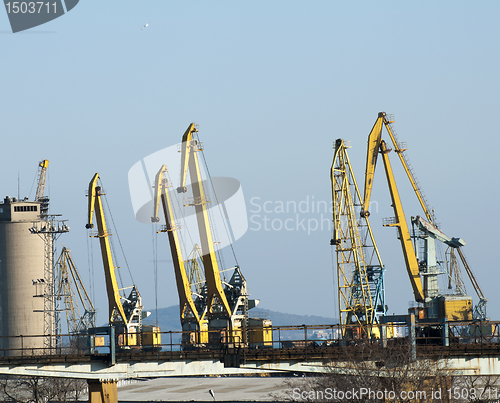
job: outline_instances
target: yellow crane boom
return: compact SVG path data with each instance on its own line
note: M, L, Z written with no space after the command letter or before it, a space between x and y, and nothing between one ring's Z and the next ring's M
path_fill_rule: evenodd
M187 275L179 239L171 201L168 192L168 184L164 174L168 171L164 164L156 174L155 183L154 206L154 214L152 218L152 222L159 222L158 214L159 212L160 200L162 205L166 223L166 229L163 231L167 232L172 256L179 298L181 323L194 319L198 326L198 330L202 329L200 323L206 312L200 318L194 302L192 296L190 284Z
M382 127L385 127L391 139L395 152L398 156L408 177L411 185L428 220L431 224L435 225L435 218L432 209L430 208L409 161L404 153L406 150L400 143L394 130L391 125L394 121L389 119L385 112L380 112L369 136L368 141L368 148L365 175L365 183L364 198L361 211L362 216L369 216L369 205L375 170L378 152L380 148Z
M420 276L418 263L411 239L408 227L392 170L388 155L389 151L386 146L385 142L382 140L380 144L380 152L382 156L389 188L391 196L395 217L394 221L385 223L384 225L398 228L400 241L402 246L407 272L412 286L415 299L418 302L424 302L424 294Z
M224 291L221 280L219 266L216 258L214 244L206 206L207 202L202 183L202 178L197 153L199 150L199 146L198 142L193 135L197 130L194 123L191 123L185 132L182 139L181 170L181 178L180 185L177 189L177 193L185 193L187 190L186 186L187 172L189 170L193 194L194 198L192 204L195 208L200 237L204 268L207 285L207 309L209 317L215 315L227 318L231 318L231 310ZM216 310L213 309L216 304L220 307Z
M47 215L49 208L49 198L45 194L45 188L47 172L49 161L45 159L38 164L38 175L37 188L35 197L35 201L40 202L40 212L43 217Z
M36 195L35 197L35 201L39 201L44 197L44 193L46 180L47 169L49 164L49 161L45 159L39 163L38 179Z
M95 211L98 232L97 237L99 238L103 263L104 268L109 308L109 321L113 324L118 314L124 324L127 325L128 321L122 305L116 278L115 268L108 237L110 236L107 229L101 197L101 186L96 185L100 175L96 173L90 182L88 194L89 199L88 208L88 222L85 228L90 229L94 228L93 217Z
M381 136L384 119L380 112L379 115L369 135L368 139L367 162L366 160L365 178L364 197L361 210L361 217L367 217L371 214L369 212L369 207L372 188L376 164L380 148Z
M474 318L482 319L486 317L486 300L460 249L465 244L458 238L450 238L443 234L437 227L433 210L430 207L418 182L408 159L405 154L406 149L398 140L397 136L392 126L393 120L387 116L385 112L380 112L368 138L368 146L365 175L365 189L361 212L361 217L367 217L369 213L369 206L377 157L379 152L382 154L395 214L394 222L385 222L384 226L397 226L406 266L415 297L416 302L431 302L430 311L435 313L436 309L441 310L446 310L445 317L458 317L464 320L468 317L468 300L464 299L459 307L449 308L446 296L440 294L437 278L440 273L438 269L440 262L436 259L435 240L436 239L458 250L459 255L480 300L474 311ZM424 241L424 256L419 262L413 246L390 164L386 144L382 139L382 130L384 125L390 137L395 150L400 160L425 215L426 221L417 216L411 220L424 234L420 236ZM423 276L423 287L420 275L421 271Z

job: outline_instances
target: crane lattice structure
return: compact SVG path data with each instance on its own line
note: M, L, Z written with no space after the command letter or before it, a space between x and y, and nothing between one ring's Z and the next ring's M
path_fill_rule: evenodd
M331 244L336 246L339 314L343 337L353 337L359 331L365 336L370 337L377 330L372 326L379 322L379 317L385 315L384 267L367 217L360 217L359 222L357 211L361 206L362 200L347 153L347 147L342 139L338 139L335 144L335 153L331 169L332 195L334 215L334 230Z
M96 310L93 305L81 279L77 269L74 263L69 250L64 246L56 264L56 294L58 299L63 299L66 313L67 325L69 334L77 334L86 333L87 330L96 326L95 320ZM82 308L80 310L80 303Z
M407 175L411 185L423 210L426 217L429 222L437 227L435 214L433 209L429 205L428 201L416 176L413 168L405 152L407 150L405 142L400 142L396 132L392 124L395 122L394 115L387 115L382 112L378 115L383 117L383 122L394 146L394 151L398 156Z
M203 270L202 255L201 249L196 243L186 261L186 269L188 276L188 280L191 287L192 292L195 293L197 297L201 297L206 298L206 282L204 276Z
M61 234L69 232L69 227L66 223L67 220L56 220L57 215L46 215L43 220L39 221L33 222L29 230L32 234L36 234L42 238L44 242L44 263L43 295L41 295L44 299L44 348L55 348L59 342L59 338L54 338L56 331L59 327L59 317L55 300L56 294L55 290L54 261L54 257L56 253L56 248L57 240Z
M45 187L47 172L49 161L45 159L39 163L38 170L38 175L37 189L35 197L35 201L39 201L41 203L40 207L40 211L43 217L48 213L49 205L49 197L45 196L44 191L45 191Z
M48 215L49 199L45 194L45 187L47 172L49 161L45 159L38 164L38 180L35 201L40 202L40 220L33 223L29 230L32 234L37 234L44 240L44 278L37 281L43 282L43 294L38 296L43 297L44 301L44 348L51 348L55 347L59 340L53 337L58 328L59 318L56 308L55 295L54 258L56 250L56 241L61 234L69 231L69 227L66 223L66 220L59 220L55 218L61 215L54 214Z
M479 304L474 308L473 319L486 320L486 300L472 271L469 266L461 249L466 243L459 238L449 238L440 231L437 226L434 211L429 205L407 156L405 155L406 147L405 143L400 142L393 126L394 117L381 111L369 135L365 177L365 187L363 203L361 210L361 217L369 216L369 205L377 158L380 152L383 159L396 217L397 224L387 221L384 226L398 226L399 236L402 244L405 261L417 302L428 302L441 296L437 280L437 275L446 273L437 267L446 262L450 289L451 281L456 281L456 295L465 296L465 289L453 249L456 250L479 299ZM398 156L425 215L427 221L418 217L419 236L413 234L413 238L419 237L424 242L423 255L419 260L414 248L411 244L406 222L387 153L391 151L382 139L382 129L384 125L393 144L395 152ZM436 251L435 239L453 248L448 255L451 260L448 262L436 258ZM422 287L420 275L423 271L424 287Z

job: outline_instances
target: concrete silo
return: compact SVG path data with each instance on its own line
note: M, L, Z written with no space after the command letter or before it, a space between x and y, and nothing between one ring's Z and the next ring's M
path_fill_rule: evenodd
M16 349L29 348L31 354L42 354L45 342L44 333L49 333L53 334L54 324L47 323L46 282L53 280L47 277L47 246L51 247L51 239L32 232L34 224L42 229L44 224L40 217L40 209L41 203L24 200L19 202L16 198L6 197L0 205L0 337L0 355L18 355L22 352Z

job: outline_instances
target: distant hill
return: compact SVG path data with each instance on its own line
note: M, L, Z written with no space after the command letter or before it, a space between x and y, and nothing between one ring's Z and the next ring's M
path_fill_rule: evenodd
M156 310L151 310L151 315L147 318L143 320L143 324L148 324L150 325L155 324L159 325L162 331L182 331L181 327L179 315L179 307L180 306L176 305L165 308L159 308L156 314Z
M338 323L338 319L311 315L298 315L278 312L260 308L255 308L250 311L251 317L270 319L275 327L276 326L313 325L329 325ZM164 308L159 308L157 314L158 320L158 324L163 331L180 331L181 329L179 317L179 306L177 305ZM143 324L155 324L156 320L156 311L152 309L152 314L147 318L143 320Z
M260 308L255 308L250 311L250 317L257 317L262 318L271 319L274 326L278 326L309 325L330 325L338 323L338 319L333 318L310 315L300 315L284 313L269 310Z

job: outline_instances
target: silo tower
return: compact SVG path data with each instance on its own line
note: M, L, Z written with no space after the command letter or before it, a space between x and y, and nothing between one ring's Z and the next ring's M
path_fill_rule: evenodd
M54 352L50 349L56 346L56 312L54 286L54 265L55 241L61 233L70 231L65 221L55 220L56 215L48 215L48 198L44 197L42 189L41 195L37 192L36 201L20 200L6 196L0 206L0 355L8 356L24 354L45 354ZM44 160L44 169L46 170L49 161Z
M40 221L40 202L18 201L17 198L6 197L0 205L0 335L10 337L1 339L0 347L5 351L5 355L19 355L21 348L32 348L34 353L41 353L44 346L44 338L39 336L44 335L44 308L45 258L45 244L44 239L31 233L30 229L35 221Z

